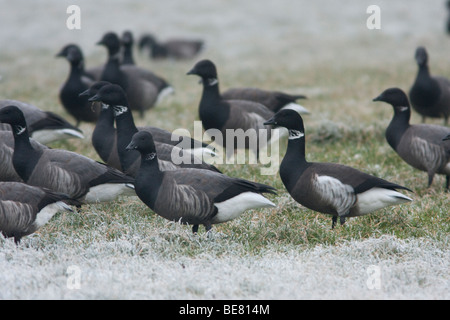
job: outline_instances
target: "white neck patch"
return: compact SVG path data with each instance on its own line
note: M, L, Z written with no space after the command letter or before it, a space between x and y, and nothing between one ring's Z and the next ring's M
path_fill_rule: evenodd
M107 109L111 106L110 105L102 103L102 105L101 103L102 109Z
M404 112L408 110L410 108L406 106L399 106L395 108L397 109L401 112Z
M17 125L16 127L15 125L16 133L17 135L21 135L22 134L26 131L26 127L24 127Z
M289 130L289 139L288 137L289 140L300 139L298 138L304 137L304 133L300 131L296 130Z
M218 79L216 78L208 78L207 81L208 86L213 86L218 84Z
M124 113L129 111L127 106L113 106L113 108L115 116L119 116Z
M145 156L145 160L152 160L156 157L156 153L150 153L146 155Z

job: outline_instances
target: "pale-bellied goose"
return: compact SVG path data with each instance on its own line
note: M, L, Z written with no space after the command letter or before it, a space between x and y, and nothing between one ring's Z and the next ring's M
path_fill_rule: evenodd
M437 118L444 118L445 124L448 124L448 119L450 115L450 80L446 78L437 76L432 76L430 73L428 63L428 55L426 49L423 47L418 47L415 54L415 58L418 65L418 72L414 83L409 92L410 101L413 109L421 115L424 123L426 117Z
M18 182L0 182L0 232L6 237L13 237L16 244L20 242L21 238L33 233L48 222L58 211L72 211L70 207L62 201L69 200L67 195L60 193L53 192L49 190L33 186Z
M265 126L264 121L275 114L262 104L250 101L240 100L224 100L220 94L218 77L216 67L212 61L208 60L201 60L186 74L200 76L203 83L203 91L199 106L199 116L205 130L219 130L222 134L222 147L226 148L227 156L239 148L236 137L246 140L241 144L247 149L251 149L258 158L260 148L271 144L275 141L275 137L280 137L283 133L272 136L272 131L270 126ZM236 136L227 134L227 130L234 130ZM240 131L250 133L249 136L243 134L239 134ZM233 149L228 147L230 142L233 144ZM233 138L233 141L227 141L229 137ZM251 134L255 136L252 140Z
M157 214L169 220L193 225L193 233L197 232L199 224L203 224L208 232L212 225L229 221L238 217L246 210L267 207L275 207L273 203L261 194L266 193L275 193L275 189L269 186L232 177L208 170L185 168L172 171L161 171L158 165L156 148L150 132L142 131L135 134L127 149L132 150L138 150L141 154L141 165L135 183L136 193L141 200Z
M61 103L68 113L75 117L77 128L81 122L95 123L97 120L101 109L88 102L86 96L80 96L79 94L85 91L92 85L94 81L85 75L84 66L84 61L83 54L77 45L69 44L64 47L56 56L66 58L70 65L70 70L69 75L63 86L60 88L59 96Z
M124 31L122 35L121 42L123 50L122 65L135 65L135 63L133 55L133 48L134 40L133 35L130 31L126 30L128 31Z
M121 165L122 171L134 177L138 172L140 165L140 156L138 152L128 152L126 148L135 133L139 131L149 131L155 136L156 144L161 163L161 170L173 170L179 167L191 167L219 171L215 167L202 161L201 159L197 159L193 153L189 150L184 150L177 145L182 146L179 139L191 139L186 137L180 137L176 142L177 135L172 140L172 134L165 130L155 127L136 127L131 111L128 107L128 103L126 95L124 91L119 85L110 84L104 86L93 96L88 101L102 101L104 108L110 108L116 121L117 131L117 150ZM190 148L195 141L190 141Z
M141 52L145 47L149 48L149 54L152 59L175 59L173 60L191 59L200 53L204 46L204 41L200 40L182 39L169 39L164 42L158 42L154 36L150 34L145 35L141 36L138 46Z
M14 138L13 134L11 130L1 131L0 132L0 181L8 181L23 182L22 178L18 175L14 168L12 158L13 160L14 146ZM38 150L47 148L46 146L38 142L33 139L29 139L34 149Z
M173 88L168 84L166 80L150 71L143 69L133 65L121 65L120 48L120 41L117 34L108 31L97 44L105 46L108 51L108 59L102 74L101 80L120 85L126 92L130 105L130 109L139 111L142 118L145 111L153 107L165 96L173 91Z
M304 107L295 102L299 99L306 99L306 96L302 95L293 95L278 91L273 91L256 88L232 88L227 90L222 93L222 98L229 100L247 100L254 101L260 103L264 105L275 113L282 109L291 109L296 111L301 114L309 114L309 111Z
M60 116L52 112L42 110L31 104L14 100L7 99L3 100L0 100L0 109L10 105L16 105L23 113L27 122L29 133L33 139L43 144L48 144L55 141L72 138L84 139L84 136L81 130L77 128ZM10 126L6 124L0 124L0 130L11 130Z
M55 149L46 149L36 150L31 145L23 113L16 106L7 106L0 110L0 122L9 123L12 128L15 141L14 145L13 164L18 175L28 184L38 186L66 194L81 203L90 203L111 201L122 195L135 195L133 188L134 179L111 167L70 151Z
M450 128L438 125L424 124L418 124L412 125L409 123L411 114L410 104L404 91L398 88L391 88L386 90L372 101L382 101L392 105L394 109L394 115L385 133L387 141L389 144L406 163L417 169L427 172L428 176L428 186L431 186L435 174L442 174L446 175L446 188L449 189L450 179L450 144L446 143L441 139L450 133Z
M90 103L99 105L101 109L99 116L92 134L91 141L94 148L104 163L121 171L122 171L122 168L117 150L117 136L116 129L114 125L115 120L112 109L107 105L100 103L88 101ZM80 94L88 99L96 95L103 86L111 84L110 82L104 81L97 81L88 89Z
M345 222L345 218L365 215L382 208L411 201L412 199L396 191L396 189L411 190L402 186L362 172L354 168L340 164L308 162L305 156L305 131L302 117L296 112L292 110L281 110L272 118L265 123L289 129L289 137L287 150L280 166L280 177L290 195L300 204L312 210L326 214L332 215L332 227L333 229L339 216L341 225Z

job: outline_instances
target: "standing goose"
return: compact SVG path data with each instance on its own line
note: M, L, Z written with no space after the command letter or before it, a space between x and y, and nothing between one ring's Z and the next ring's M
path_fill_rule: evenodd
M372 101L382 101L392 105L394 109L394 115L385 133L387 141L389 144L406 163L419 170L427 172L428 176L428 186L431 186L435 174L442 174L446 175L446 188L449 189L450 179L450 145L441 140L450 132L450 128L442 126L428 124L420 124L412 125L409 123L411 114L410 104L406 95L400 88L391 88L386 90Z
M450 113L450 80L444 77L432 76L430 73L428 65L428 57L426 49L423 47L418 47L415 54L415 58L418 65L418 73L414 83L410 90L409 95L411 104L415 111L419 113L422 117L423 122L425 122L426 117L439 118L444 118L444 122L447 126Z
M306 99L306 96L302 95L293 95L278 91L273 91L256 88L231 88L222 93L222 98L229 100L247 100L254 101L260 103L264 105L268 108L275 113L282 109L291 109L296 111L301 114L309 114L309 111L304 107L295 102L299 99Z
M117 131L117 151L121 166L123 172L135 177L140 167L140 156L138 152L128 152L126 148L135 133L139 131L147 131L152 133L156 138L156 144L160 158L161 170L173 170L179 167L191 167L218 171L217 168L198 159L188 150L185 151L177 146L181 140L173 141L171 132L155 127L148 127L140 128L136 127L132 114L128 108L128 102L124 91L119 85L110 84L104 86L93 96L88 101L102 101L104 108L110 109L116 121ZM187 160L184 164L173 160L174 154L184 158L178 160ZM191 144L196 142L192 140ZM184 153L188 154L183 157Z
M6 131L0 131L0 181L8 181L23 182L22 178L18 175L14 168L13 164L14 142L14 137L12 132L10 130ZM30 139L30 143L31 143L34 149L38 150L47 148L46 146L41 144L33 139Z
M135 65L135 63L133 55L133 47L134 41L133 34L129 31L125 31L122 35L121 42L123 50L122 65Z
M149 71L133 65L121 65L120 48L120 41L117 34L108 31L97 44L105 46L108 51L108 60L102 73L101 80L107 81L119 85L125 90L132 110L138 110L142 118L145 111L154 107L156 103L169 93L174 89L162 78Z
M85 76L84 65L84 61L82 53L78 46L70 44L64 47L57 55L57 57L63 57L67 59L70 64L70 72L66 81L60 90L59 97L62 104L69 114L70 114L75 118L77 128L81 122L95 123L97 120L101 109L99 109L89 103L86 96L80 96L79 93L86 91L93 83L95 81Z
M48 111L44 111L31 104L26 103L19 101L6 99L4 100L0 100L0 109L10 105L15 105L23 112L28 126L29 133L33 139L43 144L48 144L55 141L72 138L84 139L84 136L81 130L72 125L67 121L58 115ZM10 126L6 124L0 124L0 130L11 130Z
M0 182L0 232L6 237L13 237L16 244L20 242L21 238L33 233L48 222L58 211L72 211L70 207L62 201L70 200L68 196L64 194L53 192L49 190L33 186L18 182Z
M88 103L96 104L100 105L101 111L92 134L91 142L98 155L99 155L103 162L110 166L122 171L121 165L117 150L117 136L116 129L114 126L114 115L112 109L107 105L100 103L92 102L88 101ZM97 81L88 89L79 94L87 98L88 99L96 95L103 86L112 84L106 81Z
M192 231L196 233L200 224L205 226L206 231L210 230L213 224L226 222L239 217L245 210L267 207L274 207L275 205L261 194L266 193L275 193L274 188L265 185L236 178L232 178L222 174L208 170L184 168L173 171L161 171L158 165L158 158L154 142L149 132L142 131L135 134L127 149L140 151L141 157L141 165L135 183L136 193L141 200L157 214L169 220L193 225Z
M256 142L252 144L250 137L245 137L244 149L251 149L258 158L260 147L272 144L276 140L272 138L272 133L270 126L265 126L264 121L275 114L262 104L250 101L240 100L224 100L220 93L218 77L215 65L209 60L201 60L186 74L200 76L203 83L203 91L199 106L199 116L205 130L216 129L222 133L222 147L226 148L227 155L229 156L239 147L234 136L234 141L227 141L227 130L234 130L234 132L241 130L245 132L255 133L256 137ZM234 149L228 148L230 142L233 143Z
M291 196L300 204L312 210L326 214L332 215L332 228L335 228L338 216L341 224L345 223L345 218L365 215L382 208L411 201L412 199L396 191L398 189L410 190L404 187L370 175L348 166L332 163L326 163L308 162L305 157L305 132L302 117L296 112L292 110L281 110L272 118L265 123L285 127L289 130L289 137L287 150L280 166L280 176L284 185Z
M200 53L204 46L204 42L201 40L179 39L170 39L164 42L158 42L153 35L149 34L141 36L138 46L141 51L146 47L150 48L149 54L152 59L172 59L176 60L191 59Z
M83 203L90 203L110 201L121 195L134 195L133 188L134 179L115 169L73 152L56 149L45 149L37 150L31 145L25 120L22 112L16 106L9 106L0 110L0 122L9 123L13 129L14 143L13 165L18 175L28 184L45 188L66 194L71 198Z

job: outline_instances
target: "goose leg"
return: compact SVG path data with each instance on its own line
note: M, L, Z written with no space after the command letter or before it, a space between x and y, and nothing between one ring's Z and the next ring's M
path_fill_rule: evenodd
M446 178L446 188L449 193L450 191L450 175L447 175Z
M334 229L336 225L337 221L337 216L333 216L332 219L332 228L330 229Z
M199 226L200 225L196 224L192 226L192 230L193 234L197 234Z
M434 172L430 172L429 170L428 175L428 186L429 188L432 184L434 176Z

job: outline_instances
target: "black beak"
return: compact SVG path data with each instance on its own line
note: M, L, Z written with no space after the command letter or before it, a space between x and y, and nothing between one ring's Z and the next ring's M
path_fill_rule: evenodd
M195 75L196 73L195 69L196 68L192 69L186 73L188 74L186 75Z
M88 101L93 102L98 101L102 101L101 97L97 94L92 97L88 99Z
M88 89L84 91L79 94L79 96L89 96L90 94L90 89Z
M267 125L277 125L277 123L275 119L275 117L273 117L262 124Z
M373 99L372 101L376 102L377 101L383 101L382 98L383 98L382 95L379 95L379 96Z
M136 144L132 141L131 141L126 148L127 151L134 150L137 148Z

